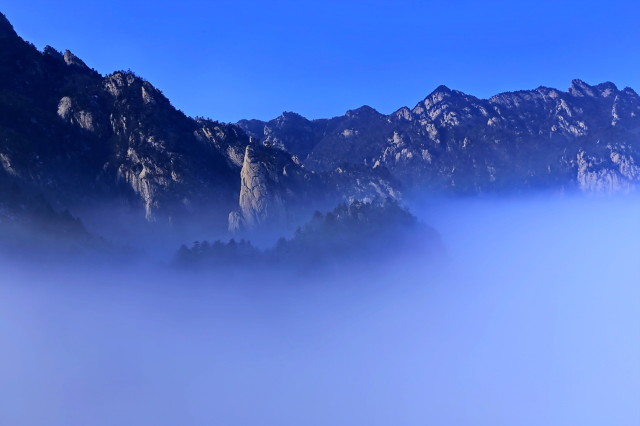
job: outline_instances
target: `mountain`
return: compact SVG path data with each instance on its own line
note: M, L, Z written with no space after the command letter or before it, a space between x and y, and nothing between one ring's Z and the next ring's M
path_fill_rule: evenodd
M612 82L592 86L575 79L567 92L544 87L533 90L499 94L489 99L482 99L440 86L412 109L404 107L387 116L365 106L330 119L310 120L288 112L271 121L244 120L237 123L248 134L268 146L278 146L296 154L303 165L310 170L331 170L346 163L373 169L383 167L402 183L407 191L424 191L448 194L470 194L541 189L577 189L587 191L628 191L636 188L640 177L640 169L635 159L640 158L640 96L630 88L619 90Z
M0 15L0 164L5 176L17 185L44 196L56 209L68 209L76 212L107 211L114 206L129 206L149 221L188 222L196 216L207 218L213 228L225 229L231 211L231 229L249 228L286 219L285 210L294 210L298 207L311 209L321 202L334 203L367 191L368 180L378 181L381 174L367 170L354 173L351 182L345 185L345 174L321 173L305 170L292 154L275 147L251 146L251 139L240 127L201 118L194 119L177 110L162 93L147 81L130 71L118 71L103 77L68 50L63 53L49 46L41 52L18 36L4 15ZM391 182L382 182L381 188L391 188ZM374 195L392 195L395 189Z
M0 155L3 169L22 185L39 188L55 205L77 209L89 203L101 203L106 199L120 198L138 202L149 220L159 215L167 217L185 212L191 207L225 204L230 206L239 182L237 171L214 145L217 139L247 139L244 134L238 136L226 126L217 126L218 132L199 137L197 133L201 128L196 121L177 111L163 95L149 83L130 72L117 72L104 77L89 68L71 52L61 53L48 46L41 53L17 36L3 16L0 25Z
M535 190L634 191L640 179L640 96L630 88L619 89L610 82L592 86L575 79L567 92L543 87L533 90L500 94L485 100L440 86L412 109L404 107L387 116L366 105L329 119L310 120L290 111L271 121L245 120L233 124L186 116L149 82L130 71L117 71L104 77L68 50L61 52L49 46L40 51L19 37L5 16L0 13L0 184L43 199L56 213L68 210L88 224L97 216L111 217L114 209L125 208L149 222L180 224L202 223L215 232L253 232L258 229L292 229L313 210L329 210L340 202L392 197L397 200L417 193L454 195Z

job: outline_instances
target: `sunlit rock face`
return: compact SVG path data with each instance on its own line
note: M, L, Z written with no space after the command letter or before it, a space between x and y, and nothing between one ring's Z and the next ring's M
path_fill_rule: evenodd
M65 50L64 54L63 55L63 59L66 64L70 66L74 66L78 67L82 69L88 70L88 68L86 64L79 58L74 54L68 50Z
M447 193L472 193L534 189L578 189L586 191L626 191L637 186L638 176L634 169L640 146L640 97L630 88L619 90L612 82L593 86L575 79L567 92L543 87L532 90L499 94L489 99L482 99L440 86L412 109L404 107L389 115L380 114L367 106L328 120L307 120L298 116L293 120L286 114L270 122L242 121L237 124L265 144L278 143L292 152L299 152L301 162L311 170L330 170L347 163L370 167L385 167L409 189L423 189ZM296 135L302 135L303 149L296 146ZM589 157L588 175L584 162Z
M237 189L236 167L228 163L225 153L220 151L212 142L216 137L207 139L198 137L199 124L173 108L161 92L142 79L130 73L118 72L106 77L102 84L113 106L109 114L110 129L115 146L115 157L110 165L116 170L116 179L130 188L142 201L147 219L154 220L158 214L163 215L220 204L229 206ZM219 137L226 137L222 129Z
M196 137L202 142L211 145L225 157L229 166L233 169L240 169L243 164L246 146L250 143L248 136L240 129L236 126L205 119L197 119L198 126L195 132Z
M609 146L610 153L609 157L590 155L583 151L579 152L577 157L578 171L578 183L581 190L589 192L606 193L626 193L635 190L640 179L640 168L636 164L633 156L615 151Z
M246 146L241 172L241 184L238 208L229 214L229 231L236 232L268 227L285 227L293 225L301 218L305 218L315 209L330 208L337 203L356 200L393 199L401 199L399 184L384 170L350 167L340 168L327 172L319 172L309 171L298 162L296 157L283 150L256 144Z
M281 169L274 164L269 156L264 155L260 148L247 146L241 172L241 185L239 201L240 212L244 226L252 228L270 221L279 222L283 220L285 215L284 201L281 193L283 189L280 180L286 176L286 165ZM230 230L235 230L236 224L232 222L230 226Z

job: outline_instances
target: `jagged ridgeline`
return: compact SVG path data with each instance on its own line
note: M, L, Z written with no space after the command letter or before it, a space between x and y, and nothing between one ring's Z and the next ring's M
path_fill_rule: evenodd
M239 126L198 118L191 118L174 108L166 97L147 81L129 71L119 71L103 77L69 51L62 53L48 46L41 52L18 36L2 14L0 22L0 166L17 184L40 191L55 208L81 212L127 203L149 221L168 222L190 221L194 216L206 217L212 227L227 230L229 213L233 211L231 225L233 230L285 222L292 211L318 208L351 198L365 196L398 196L391 178L383 172L346 166L340 173L316 173L303 167L291 153L253 141Z
M66 210L86 221L93 213L108 214L114 206L126 206L146 221L173 224L204 223L213 232L250 233L260 229L291 228L315 210L327 211L340 202L390 197L398 200L425 194L447 195L518 192L535 190L580 191L633 191L640 180L640 96L631 88L618 89L612 82L592 86L575 79L568 91L545 88L501 94L485 100L441 86L411 109L404 107L387 116L365 106L330 119L310 120L290 112L270 121L245 120L232 124L185 116L151 83L127 70L102 76L69 51L61 52L48 46L41 51L19 37L4 15L0 13L0 179L4 179L28 193L39 194L58 212Z
M499 94L489 99L481 99L441 86L411 109L404 107L389 115L382 114L366 106L331 119L308 120L294 113L285 113L272 121L244 120L238 123L248 134L297 155L303 165L312 170L331 170L346 162L373 168L385 168L409 190L436 192L442 194L475 194L485 192L508 192L542 189L557 189L591 191L624 191L636 189L640 175L636 160L640 152L640 96L630 88L619 90L612 82L591 86L580 80L574 80L568 92L542 87L533 90Z
M176 254L176 263L181 266L235 267L240 265L263 266L296 267L320 266L328 262L365 260L369 262L383 259L392 260L405 254L409 251L415 256L423 255L427 258L439 252L441 247L439 237L433 229L419 222L416 217L400 206L394 199L381 200L367 202L357 201L341 204L333 210L327 213L316 211L309 222L297 229L293 237L280 239L272 248L261 250L253 246L249 241L232 239L228 242L216 241L212 243L205 241L197 241L189 248L183 245Z

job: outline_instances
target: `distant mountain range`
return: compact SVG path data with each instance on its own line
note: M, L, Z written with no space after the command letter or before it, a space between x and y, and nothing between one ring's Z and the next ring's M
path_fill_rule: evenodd
M484 100L441 86L411 109L404 107L387 116L365 106L330 119L310 120L290 111L271 121L245 120L231 124L189 117L173 107L163 93L129 70L102 76L69 51L62 53L48 46L41 52L18 36L4 15L0 14L0 181L27 194L39 194L57 211L108 210L112 205L129 206L150 221L186 222L195 217L206 217L214 227L239 231L286 223L299 214L321 208L331 208L342 201L391 197L397 199L419 193L450 195L542 190L633 191L640 180L640 96L631 88L618 89L612 82L592 86L575 79L567 92L546 88L500 94ZM14 198L1 194L0 207L14 203Z
M473 194L485 192L554 188L615 191L633 189L637 185L640 170L636 164L640 145L640 96L630 88L619 90L612 82L592 86L575 79L567 92L541 86L534 90L504 93L485 100L440 86L412 109L404 107L387 116L365 106L332 119L308 120L294 113L285 113L272 121L242 120L238 124L246 133L267 145L280 148L297 156L306 168L317 171L331 170L345 163L362 165L372 169L384 167L408 189L433 191L443 193Z

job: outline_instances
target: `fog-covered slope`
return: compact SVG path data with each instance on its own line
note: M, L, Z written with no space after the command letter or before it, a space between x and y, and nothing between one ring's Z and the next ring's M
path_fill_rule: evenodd
M249 264L253 270L267 270L274 269L315 271L335 262L343 265L375 262L380 265L417 252L423 253L427 259L433 260L441 256L443 251L438 234L431 228L423 224L412 214L389 197L383 200L379 199L369 202L356 201L339 205L331 211L324 213L316 211L308 222L297 229L290 238L281 238L272 246L262 251L246 240L214 241L197 241L189 248L183 245L177 253L175 265L187 267L237 268Z

